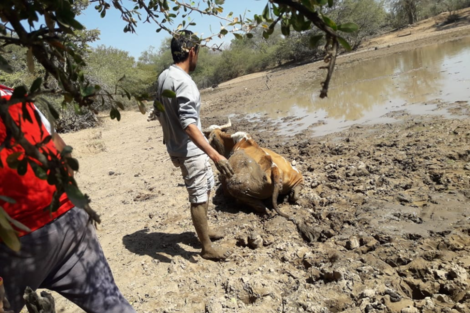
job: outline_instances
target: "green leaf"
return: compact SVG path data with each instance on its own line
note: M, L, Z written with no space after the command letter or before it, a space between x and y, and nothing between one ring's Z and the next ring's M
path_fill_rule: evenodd
M321 34L319 35L311 36L309 40L309 44L311 48L313 48L317 47L317 45L322 38L323 38L323 34Z
M79 169L79 164L78 160L77 160L74 158L69 157L65 159L67 163L73 171L78 171Z
M302 3L308 10L313 11L313 9L312 2L309 0L303 0L301 1Z
M220 32L221 35L225 35L229 32L225 29L222 29Z
M328 5L330 8L333 7L334 3L334 0L328 0Z
M280 12L279 7L274 4L272 4L272 9L275 16L279 16L280 14Z
M76 207L83 208L89 203L89 199L78 189L78 187L72 184L68 184L64 186L64 189L69 199Z
M218 5L223 5L225 1L226 0L215 0L215 3Z
M6 213L6 217L9 222L18 229L23 231L26 232L31 232L31 229L27 227L21 223L17 221L12 218L7 214Z
M138 106L139 110L141 113L141 114L145 115L146 113L146 108L142 101L139 101Z
M47 174L45 169L44 169L39 165L33 161L29 161L31 162L29 163L32 168L34 172L36 177L42 180L46 180L47 178Z
M238 39L243 39L243 36L237 33L234 33L235 38Z
M162 103L157 100L155 100L153 105L156 110L160 112L165 112L165 109Z
M21 245L19 239L7 218L8 214L0 207L0 237L3 242L12 250L15 251L19 251L21 247Z
M69 155L72 153L73 149L71 146L66 145L62 150L60 153L62 157Z
M51 170L51 174L50 172L47 178L47 181L49 185L56 185L58 182L58 180L56 176L55 171Z
M119 109L120 108L122 110L126 109L125 108L123 103L119 101L115 101L115 102Z
M14 204L17 202L15 200L11 198L6 196L0 195L0 200L1 200L7 203Z
M40 77L36 79L35 79L30 88L30 90L29 94L33 94L34 93L38 90L40 89L42 82L42 78Z
M53 136L49 135L45 137L40 144L41 145L46 145L51 141L52 137Z
M341 37L337 37L338 42L346 49L344 50L350 51L352 50L351 46L349 44L345 39Z
M335 22L326 16L324 14L322 17L325 23L334 30L336 31L337 30L337 26Z
M166 89L166 90L163 91L162 94L163 97L172 98L176 98L176 93L174 91Z
M253 38L253 34L252 33L248 33L247 32L246 37L250 39Z
M96 91L94 87L92 86L88 86L82 87L82 86L80 87L81 95L84 97L88 97L94 95Z
M131 96L129 92L125 89L122 87L120 87L125 93L129 101L130 99L131 101Z
M262 16L264 20L269 21L270 19L269 10L269 6L267 3L263 11Z
M121 117L120 111L115 108L112 108L110 112L110 115L111 119L117 119L117 121L120 121Z
M30 122L31 123L33 123L33 121L28 109L27 106L26 102L23 102L22 105L22 112L23 120L26 120Z
M344 23L346 24L342 24L338 25L338 30L341 31L348 33L350 33L358 31L358 25L354 23Z
M23 176L26 174L28 166L28 162L26 158L25 158L20 161L19 162L17 167L17 171L18 175Z
M283 23L285 22L281 23L281 31L283 35L287 37L288 36L290 35L290 25L286 22L287 23Z
M19 162L18 158L22 155L23 155L23 152L15 152L9 155L8 156L6 160L8 165L11 169L17 169Z
M303 31L309 30L311 27L311 21L309 20L307 20L302 24L301 29Z
M75 113L79 115L83 115L84 113L78 103L74 103L73 105Z
M56 109L55 108L50 102L45 99L42 98L43 102L45 102L47 104L47 108L48 108L51 115L56 120L60 118L60 116Z
M18 99L18 101L24 101L22 100L26 97L27 91L26 87L22 86L19 86L15 88L11 97L11 99Z
M304 16L300 14L299 15L293 14L292 13L291 19L291 23L294 29L295 30L299 32L303 30L305 22Z

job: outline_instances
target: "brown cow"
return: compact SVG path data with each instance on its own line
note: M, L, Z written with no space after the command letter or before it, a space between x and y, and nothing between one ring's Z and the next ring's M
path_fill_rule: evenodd
M262 201L271 197L274 209L280 216L289 217L280 211L277 205L277 199L279 194L289 194L291 201L297 201L303 178L299 171L289 163L286 159L274 152L266 148L262 148L252 139L250 135L244 132L238 132L231 135L222 131L231 126L230 119L229 123L223 126L213 125L203 131L207 136L212 147L227 158L234 171L234 175L230 178L223 178L222 183L224 190L241 202L250 206L259 213L266 214L266 208Z

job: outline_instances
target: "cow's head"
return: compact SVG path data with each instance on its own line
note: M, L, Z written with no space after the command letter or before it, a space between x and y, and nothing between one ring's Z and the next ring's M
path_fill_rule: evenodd
M228 158L234 146L233 140L230 135L226 134L224 131L232 126L230 119L229 119L227 124L223 125L212 125L202 131L208 139L209 144L220 154Z

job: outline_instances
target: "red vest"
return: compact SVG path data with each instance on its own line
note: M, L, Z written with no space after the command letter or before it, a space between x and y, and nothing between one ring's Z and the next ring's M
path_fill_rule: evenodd
M46 180L38 179L29 164L25 175L22 176L18 175L17 171L9 168L6 160L8 155L15 152L24 152L24 149L19 145L15 145L13 138L11 144L11 149L3 148L0 152L0 158L4 167L0 167L0 195L6 196L15 200L17 203L11 204L0 200L0 204L11 217L34 231L44 226L74 207L64 192L60 199L60 208L55 212L51 213L47 209L51 203L53 195L56 190L55 186L48 184ZM32 123L27 120L22 118L22 103L9 106L9 112L14 121L20 126L25 137L30 143L35 144L41 142L46 136L50 135L50 125L47 120L42 117L44 121L41 126L37 122L33 111L38 109L31 103L27 103L26 107L33 122ZM0 84L0 96L4 99L9 99L13 90ZM6 127L0 117L0 145L5 141L6 135ZM58 154L53 141L49 142L39 150L52 152ZM19 236L25 235L26 233L19 231ZM42 127L42 134L39 128ZM21 155L19 159L24 158Z

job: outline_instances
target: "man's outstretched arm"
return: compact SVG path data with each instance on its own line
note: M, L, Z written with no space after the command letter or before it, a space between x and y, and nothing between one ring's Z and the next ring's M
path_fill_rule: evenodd
M199 129L195 124L190 124L185 128L185 132L196 145L211 158L222 175L229 177L233 176L233 171L227 159L223 156L218 153L207 141L202 133Z

